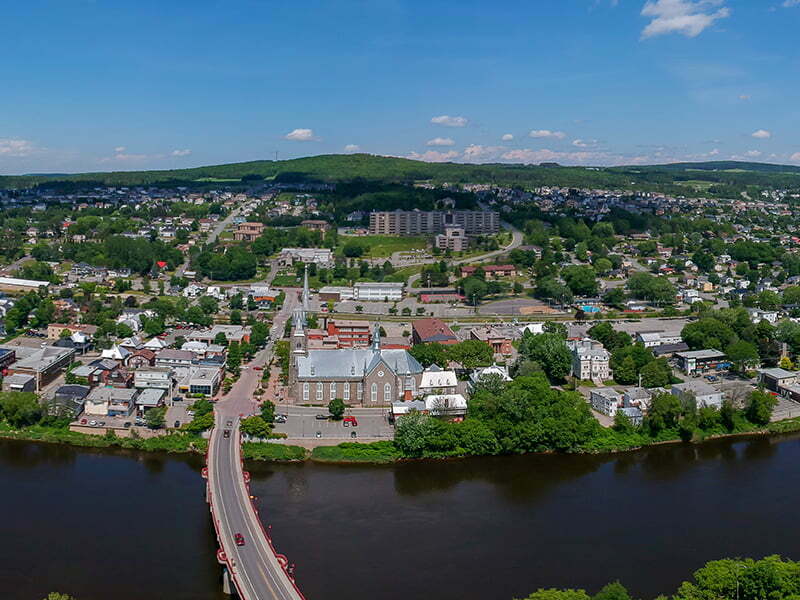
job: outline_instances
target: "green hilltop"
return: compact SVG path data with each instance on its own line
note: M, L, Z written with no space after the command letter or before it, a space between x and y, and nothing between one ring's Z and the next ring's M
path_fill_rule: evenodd
M334 182L358 179L384 182L487 183L528 188L545 185L568 187L655 191L680 195L736 196L752 187L754 191L765 188L797 188L800 184L800 167L769 164L726 161L643 166L601 167L565 167L553 163L537 165L496 164L430 163L401 158L361 154L336 154L277 161L266 160L170 170L102 172L76 174L28 175L0 177L0 188L21 188L36 185L51 187L84 187L91 185L134 186L138 185L197 186L218 184L246 184L263 179L281 182Z

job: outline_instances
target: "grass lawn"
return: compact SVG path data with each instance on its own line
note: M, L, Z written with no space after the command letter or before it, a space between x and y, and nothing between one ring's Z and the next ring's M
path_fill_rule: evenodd
M368 236L360 236L353 238L344 237L340 238L340 249L351 239L369 246L369 250L365 256L375 258L389 258L394 252L403 251L408 251L418 249L425 250L428 246L428 242L426 237L422 236L400 237L400 236L372 235Z
M306 458L306 451L303 447L263 442L245 442L242 446L242 454L245 459L258 460L292 461L303 460Z
M312 459L323 462L359 462L382 463L393 462L402 457L392 441L382 441L367 444L346 442L335 446L323 446L314 448L311 455Z

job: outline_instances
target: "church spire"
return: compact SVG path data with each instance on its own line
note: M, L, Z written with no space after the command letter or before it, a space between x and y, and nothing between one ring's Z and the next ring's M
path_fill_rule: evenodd
M310 294L308 276L308 266L306 263L304 271L304 279L302 295L302 307L304 312L309 312L310 308Z
M381 350L380 337L380 327L378 323L376 323L373 332L372 347L373 351L379 352Z

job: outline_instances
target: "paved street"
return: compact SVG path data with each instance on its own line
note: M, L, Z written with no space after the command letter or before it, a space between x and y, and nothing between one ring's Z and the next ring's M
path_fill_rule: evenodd
M342 421L324 420L316 419L316 415L328 415L327 407L305 407L280 405L276 407L276 414L283 414L288 416L287 423L283 424L276 423L275 428L276 432L286 433L290 439L312 438L317 439L330 440L334 443L356 439L394 439L394 427L387 421L388 410L365 408L347 408L345 415L356 416L358 427L346 426Z

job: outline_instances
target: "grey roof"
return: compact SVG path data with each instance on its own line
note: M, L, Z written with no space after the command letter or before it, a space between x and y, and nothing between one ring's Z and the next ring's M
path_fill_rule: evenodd
M677 356L684 358L690 358L701 359L706 358L711 359L716 358L725 357L724 353L717 350L711 349L704 349L700 350L690 351L676 353Z
M46 346L38 350L26 358L17 361L13 367L15 369L27 369L38 372L45 371L56 363L68 356L74 355L75 351L69 348L62 348L50 346Z
M793 378L797 377L797 373L793 372L780 368L768 368L761 370L761 373L775 379L782 379Z
M91 388L89 386L79 385L63 385L56 390L55 397L84 399L89 393Z
M709 395L720 394L721 392L712 386L703 381L692 381L673 385L671 389L674 391L686 393L692 393L696 396L705 396Z
M33 381L34 379L33 375L22 374L18 374L14 373L2 379L4 383L9 386L22 386L29 382Z
M71 372L73 376L80 377L88 377L92 375L95 371L97 367L90 365L82 365L74 368Z
M359 348L357 349L322 350L309 350L307 356L301 356L297 357L298 378L305 379L360 379L372 371L382 362L397 375L419 374L424 370L417 360L406 351L401 349L392 349L380 350Z
M135 402L138 406L154 407L158 406L166 390L153 388L147 388L142 391Z

